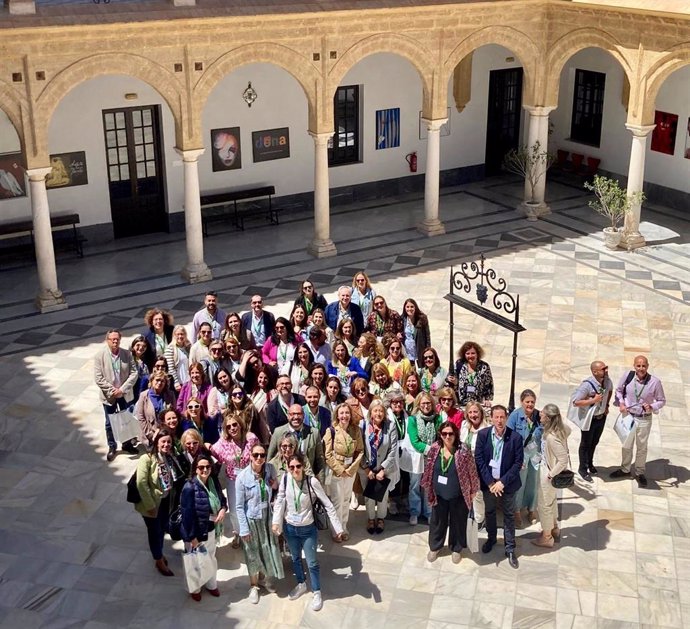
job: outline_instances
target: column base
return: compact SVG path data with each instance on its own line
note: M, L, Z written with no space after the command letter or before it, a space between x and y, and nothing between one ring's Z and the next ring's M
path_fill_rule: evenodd
M181 274L182 277L191 284L199 283L211 280L213 276L211 271L205 263L193 265L188 265L183 268Z
M436 219L425 219L417 225L417 231L429 237L446 234L445 225L440 221L441 220Z
M544 202L534 202L524 201L517 207L518 211L523 211L528 221L536 221L540 217L551 214L550 207Z
M57 290L51 291L47 290L39 293L36 298L35 301L37 307L41 313L46 313L60 311L68 308L68 305L61 291Z
M621 241L619 246L624 249L630 251L646 246L646 242L644 238L640 233L636 231L637 232L624 232L622 236Z
M307 252L311 255L317 258L331 257L337 255L337 250L335 245L331 239L327 239L325 240L312 240L307 247Z

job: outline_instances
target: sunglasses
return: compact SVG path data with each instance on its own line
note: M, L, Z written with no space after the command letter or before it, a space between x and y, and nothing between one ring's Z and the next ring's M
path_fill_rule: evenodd
M280 449L285 450L294 449L294 445L292 444L284 444L280 446Z
M239 399L244 397L244 392L233 392L231 395L232 398L237 398Z
M442 437L447 437L454 436L454 433L451 431L444 431L440 433Z
M382 302L375 302L374 305L376 307L380 307L384 305L384 303Z
M294 465L290 465L288 466L290 470L297 470L302 469L303 466L301 464L298 464Z
M197 465L197 470L198 470L204 471L212 469L210 465Z
M260 305L264 302L260 301L253 301L252 300L251 305Z
M301 288L303 288L303 290L308 290L313 288L313 286L309 285L305 285Z
M201 331L200 334L205 336L210 335L213 333L210 331Z
M233 424L228 424L228 429L237 428L239 428L239 424L235 423L231 423Z
M355 392L355 394L359 394L366 393L367 391L367 389L357 389L353 392Z
M266 453L260 453L256 452L258 453L252 453L252 458L257 459L265 459L266 457Z
M445 402L449 402L453 401L453 399L449 397L441 397L440 400L442 402L447 401Z
M432 355L426 355L428 356L424 356L424 360L433 360L436 358Z
M212 348L209 350L213 353L219 353L223 351L223 348L215 347L216 348Z
M285 326L281 325L275 325L274 328L276 330L284 330L286 329Z
M198 404L189 404L187 407L187 409L192 410L200 409L200 405Z
M366 279L364 278L359 278L355 280L357 281L355 282L359 283L366 282Z

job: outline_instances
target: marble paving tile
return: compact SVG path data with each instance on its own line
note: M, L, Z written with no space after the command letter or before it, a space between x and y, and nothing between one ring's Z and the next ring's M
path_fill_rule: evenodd
M639 622L639 614L637 602L635 598L611 594L599 593L597 596L597 616L601 618L631 622Z

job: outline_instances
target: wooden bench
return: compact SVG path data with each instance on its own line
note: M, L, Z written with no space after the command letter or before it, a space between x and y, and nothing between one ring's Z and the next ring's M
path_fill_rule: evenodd
M203 232L204 236L208 236L208 227L209 223L230 221L238 229L243 231L245 220L264 215L265 219L272 224L279 225L278 210L272 206L272 197L276 193L273 185L253 188L237 190L230 190L204 194L200 196ZM259 200L265 200L267 197L267 202L245 203L237 203Z
M58 250L64 242L69 250L73 250L79 257L83 257L83 244L87 240L79 231L77 226L80 222L80 216L76 213L51 215L50 219L54 245ZM34 251L34 231L33 219L22 219L0 223L0 243L13 243L12 245L0 247L4 253L18 252L23 249ZM24 243L16 242L23 238L29 241Z

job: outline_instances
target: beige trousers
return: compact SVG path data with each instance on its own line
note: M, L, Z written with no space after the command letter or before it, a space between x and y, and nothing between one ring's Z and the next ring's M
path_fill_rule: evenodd
M635 432L634 439L629 439L624 445L622 449L622 458L621 469L627 473L631 471L631 466L633 458L633 446L636 445L636 451L634 469L635 475L640 475L645 473L645 469L647 454L648 441L652 425L652 416L644 418L635 418Z
M540 467L540 480L538 488L538 513L542 529L545 533L550 535L551 530L558 527L557 490L552 485L548 475L548 468L543 462Z

